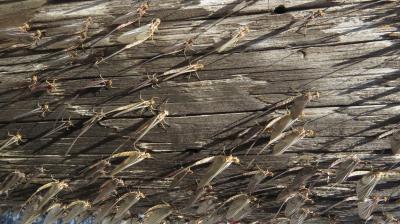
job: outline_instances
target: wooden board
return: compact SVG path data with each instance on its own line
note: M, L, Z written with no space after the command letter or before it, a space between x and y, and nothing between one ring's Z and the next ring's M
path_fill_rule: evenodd
M147 24L154 18L160 18L162 22L153 39L123 52L98 66L103 78L112 79L114 88L94 93L81 94L71 103L83 110L107 110L143 99L156 98L169 100L164 107L171 113L166 120L171 125L165 130L155 126L141 141L139 146L153 154L154 158L131 167L120 174L129 187L119 190L119 195L128 190L140 189L148 197L131 210L136 215L165 200L178 208L183 207L195 189L195 183L205 171L204 167L197 169L174 190L168 187L171 180L167 175L183 166L208 156L229 153L225 150L239 141L236 133L284 113L284 106L256 119L251 119L280 101L306 90L320 91L320 98L307 105L303 121L295 124L316 131L316 136L301 140L281 156L272 156L267 152L257 156L256 164L277 174L293 167L315 166L323 173L335 173L329 166L334 160L356 154L367 163L358 166L350 179L339 185L328 184L326 175L312 178L310 196L315 202L304 206L317 213L347 197L354 196L357 181L369 170L385 170L396 167L400 157L391 154L389 138L377 139L379 135L396 127L399 122L400 107L398 49L398 5L397 1L259 0L244 1L234 0L199 0L195 1L155 0L150 2L149 14L141 18L141 24ZM91 53L97 55L72 63L69 55L60 51L71 46L86 19L90 16L93 21L88 30L87 44L111 30L113 19L137 8L140 3L124 0L100 1L51 1L40 7L29 23L31 32L42 30L47 34L34 45L21 48L3 49L0 54L0 138L7 139L7 132L14 133L19 129L26 142L17 147L11 147L0 151L0 174L5 175L16 169L29 173L33 168L44 167L47 171L26 188L18 188L0 201L2 208L19 207L36 188L54 178L61 180L74 180L77 171L107 157L142 124L151 118L151 113L132 113L116 118L108 117L83 135L73 148L69 157L63 155L79 132L82 125L89 117L74 112L68 115L75 126L68 131L41 138L52 128L64 105L77 95L76 90L99 78L94 64L99 55L107 56L124 46L115 40L123 32L131 29L138 24L129 26L94 45L78 52L82 57ZM233 153L241 159L241 165L231 167L214 181L214 194L221 202L233 195L245 192L250 176L244 174L250 170L245 167L268 140L264 136L249 154L244 155L249 144L237 148ZM254 194L259 200L259 206L244 221L266 223L275 215L281 204L275 201L276 195L289 184L297 172L292 172L267 184ZM193 75L188 79L183 76L161 83L159 87L134 90L147 76L190 64L200 59L205 68L198 72L200 81ZM370 222L384 220L390 215L398 217L397 205L399 177L380 182L373 194L392 198L378 208ZM342 204L323 215L310 216L306 223L328 223L334 219L339 223L364 223L357 215L357 201ZM63 192L58 198L66 203L76 199L91 200L98 186L108 178L102 178L90 186L73 186L79 190ZM51 94L33 95L27 87L32 74L37 74L41 81L56 79L59 90ZM213 49L228 40L232 34L245 24L251 31L228 52L216 53ZM166 55L144 64L140 64L162 53L165 48L189 39L194 38L193 49L183 54ZM38 103L48 102L52 110L47 117L31 116L13 122L12 118L36 108ZM176 213L169 218L170 223L184 222ZM34 9L38 4L20 1ZM214 135L221 131L227 131L219 136Z

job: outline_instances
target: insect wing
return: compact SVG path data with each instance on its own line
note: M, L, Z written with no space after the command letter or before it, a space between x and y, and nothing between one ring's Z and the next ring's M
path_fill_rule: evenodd
M119 219L123 218L123 215L127 213L130 208L138 202L141 198L140 193L136 192L130 192L120 197L125 199L122 200L122 203L118 205L118 209L117 212L114 217L115 219Z
M243 211L247 211L251 209L250 203L252 202L248 195L242 194L244 195L241 195L237 198L232 201L230 205L226 214L226 219L231 220L238 221L237 217L238 218L239 216L239 218L243 216Z
M140 152L130 152L131 154L122 162L116 167L114 169L111 173L112 177L113 176L126 169L133 165L138 163L145 159L144 158L141 154ZM112 158L118 157L119 154L115 154ZM122 155L124 153L123 151Z
M144 217L143 224L157 224L162 223L163 220L171 214L172 214L172 209L170 205L166 204L160 204L162 205L157 205L151 208L147 211L146 212Z
M371 216L371 215L376 208L377 208L378 202L379 201L371 199L367 199L364 201L360 201L357 203L358 213L359 217L364 220L368 220Z
M191 170L187 168L185 168L179 172L175 175L174 174L174 178L169 187L171 188L175 188L183 179L187 174L191 173Z
M305 136L304 135L295 130L294 131L287 133L281 140L281 141L274 146L272 152L273 155L279 155L283 154L286 150L296 143L301 139Z
M307 95L302 95L297 97L293 100L293 104L291 108L290 109L290 113L292 118L295 119L299 118L302 114L307 103L311 101L310 100Z
M248 189L249 193L253 193L257 188L260 183L267 177L266 173L260 170L259 172L258 172L254 175L253 176L249 182L248 187Z
M64 224L65 223L68 223L78 216L86 211L90 206L90 205L88 202L84 201L75 201L77 202L73 202L67 207L70 207L70 211L68 211L63 219Z
M305 198L301 195L297 194L295 197L291 198L287 201L286 206L284 212L284 213L286 217L290 217L301 209L301 208L305 203Z
M63 214L64 208L61 203L55 203L47 209L47 213L48 212L43 222L43 223L48 224L52 224L56 222L57 222L57 220L61 218L62 214Z
M363 200L369 197L375 187L380 180L381 179L381 175L378 173L371 173L373 174L368 174L364 176L357 182L356 191L357 195L359 200Z
M151 23L137 28L133 30L126 32L120 35L117 39L118 42L126 44L136 43L139 44L145 41L149 38L151 37L152 33L151 27L152 25Z
M114 200L111 200L111 199L107 201L102 205L101 205L99 209L96 213L94 217L94 223L102 223L100 222L106 218L111 212L115 204Z
M400 131L396 131L398 132L393 133L390 138L391 149L393 154L395 154L395 155L400 153Z
M341 183L346 180L349 176L354 170L358 164L360 160L351 158L347 160L340 164L340 166L338 167L335 179L336 184L337 183Z
M226 160L225 156L217 156L219 157L215 157L214 161L211 166L203 177L202 177L198 186L198 189L200 189L204 187L210 183L215 177L226 169L231 163L230 161L226 161Z
M307 210L303 209L300 210L291 216L290 220L290 224L301 224L305 221L307 217L309 212Z

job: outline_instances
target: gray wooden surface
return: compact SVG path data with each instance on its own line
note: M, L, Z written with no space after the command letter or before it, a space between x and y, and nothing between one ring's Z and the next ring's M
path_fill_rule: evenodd
M148 196L135 207L134 213L142 212L151 206L164 201L181 207L196 188L194 184L206 169L197 169L177 189L169 189L167 174L185 165L210 155L218 155L237 140L232 134L283 113L285 107L244 123L231 125L239 120L260 114L275 103L308 89L320 91L320 98L310 103L305 111L304 126L317 132L315 137L304 139L282 155L273 157L266 152L255 160L259 166L278 174L292 167L310 165L326 172L330 163L338 158L356 154L368 163L359 166L353 176L345 183L329 188L326 177L312 179L311 198L316 202L306 206L317 212L347 197L355 195L355 185L365 171L388 169L399 161L399 156L391 155L389 139L375 139L378 135L395 127L399 120L399 74L398 3L394 1L351 0L347 1L311 0L192 0L152 0L149 12L140 22L144 25L157 16L162 22L153 39L124 52L99 65L102 76L113 80L113 89L81 95L73 104L89 111L93 108L106 110L139 100L139 95L145 99L152 97L169 98L165 107L172 114L166 119L170 125L166 131L157 126L142 139L140 146L154 154L154 160L147 160L119 174L130 186L119 191L140 189ZM63 103L75 95L75 91L99 76L92 63L67 69L66 54L45 58L49 54L65 49L72 35L90 15L94 22L89 28L89 40L108 29L115 18L137 8L137 4L127 0L99 1L52 1L38 8L30 23L33 30L45 30L46 34L35 47L0 52L0 112L1 138L7 138L7 132L20 131L28 141L20 146L2 150L0 154L0 172L4 175L16 169L29 173L34 167L44 167L47 171L29 187L13 191L9 196L0 200L2 207L18 206L40 185L55 179L72 179L77 171L111 154L140 125L152 115L131 114L117 118L108 118L81 137L67 158L64 153L79 132L79 125L88 118L73 113L71 119L77 126L68 132L41 139L44 134L52 128ZM244 155L247 146L237 148L233 153L240 158L243 165L230 167L213 183L215 194L221 201L237 193L245 192L249 176L243 175L247 171L245 164L250 161L267 140L263 139L249 155ZM258 220L265 224L277 211L280 205L274 199L296 173L296 171L269 183L255 194L260 200L260 206L245 219L244 223ZM160 88L146 88L136 92L129 91L150 75L184 65L202 55L207 55L199 61L206 67L197 73L201 80L192 75L189 80L181 77L162 83ZM400 182L400 177L379 183L373 194L393 197L374 212L373 222L388 214L399 217L396 199L398 192L391 195ZM325 223L335 220L339 223L364 223L357 217L357 202L348 202L330 211L328 215L313 217L306 222ZM16 85L27 80L35 73L44 78L55 79L62 91L49 95L32 96L27 89L16 89ZM191 37L195 38L193 51L187 51L187 58L181 54L165 56L139 67L139 63L159 54L164 48L184 41ZM251 32L228 53L207 53L227 39L242 25L247 25ZM10 123L11 117L34 109L38 102L50 102L55 111L43 118L33 116ZM58 197L62 201L69 201L77 198L89 200L105 178L93 185L64 193ZM96 44L94 49L108 55L124 46L115 41L120 32ZM285 5L286 12L282 14L274 13L279 5ZM213 134L228 128L218 140ZM323 10L323 16L310 19L319 10Z

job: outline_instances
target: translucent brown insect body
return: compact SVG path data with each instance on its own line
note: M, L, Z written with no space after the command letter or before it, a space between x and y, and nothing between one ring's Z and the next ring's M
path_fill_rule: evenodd
M330 168L334 167L335 165L340 164L337 169L336 175L335 180L334 178L335 183L341 183L346 180L349 176L354 170L361 161L356 155L354 155L350 157L344 157L346 158L336 160L335 162L331 164Z
M92 165L91 165L80 172L79 175L83 177L85 179L89 179L96 175L93 175L99 171L99 170L103 171L112 165L106 160L101 160L96 163Z
M116 190L119 186L123 186L124 184L124 182L123 181L119 179L114 178L107 181L100 186L99 194L97 196L93 201L93 204L96 204L105 200L109 198Z
M67 121L65 121L61 120L61 124L57 126L51 130L43 136L40 138L45 138L53 134L63 130L68 130L72 127L74 126L70 119Z
M208 196L204 197L200 202L199 200L198 207L196 210L196 214L198 214L202 215L207 213L215 209L216 207L216 202L218 198L214 196Z
M60 203L55 203L48 208L47 209L47 214L43 222L43 223L48 224L52 224L56 222L56 221L62 217L64 210L64 206Z
M105 117L105 113L102 112L104 111L99 111L101 112L95 112L95 113L88 121L84 122L83 127L81 131L71 144L69 148L67 150L65 154L66 155L68 155L71 150L79 138L89 130L92 126L100 121Z
M44 83L42 83L30 86L31 93L35 94L42 93L52 94L58 91L59 91L58 84L55 83L55 80L54 80L51 82L50 83L47 79Z
M378 203L382 201L384 201L385 200L378 197L375 197L371 199L365 199L364 201L360 201L357 203L358 213L359 217L364 220L368 220L372 217L371 215L378 206Z
M18 132L14 135L13 135L9 133L8 134L8 135L10 138L6 140L4 140L1 144L0 150L7 148L12 145L14 144L18 145L22 142L24 142L23 138L22 140L22 134L21 136L20 132Z
M253 175L253 176L250 180L247 188L250 194L254 193L257 189L260 183L266 178L270 176L273 176L273 173L268 171L269 170L265 171L261 169L259 169L257 173Z
M164 128L165 128L164 124L167 124L165 120L165 119L169 114L170 113L166 110L164 110L162 111L150 120L144 124L140 127L139 128L136 133L136 134L134 135L138 137L135 137L134 145L139 141L154 127L159 124Z
M306 130L303 128L299 129L295 129L292 131L288 132L282 137L281 141L274 146L272 152L273 155L280 155L283 153L289 148L303 138L309 136L314 136L314 132L311 130Z
M23 215L22 214L21 224L32 224L33 222L41 213L40 203L43 199L41 196L37 195L33 195L32 197L31 195L31 200L26 203L25 203L24 207L25 207Z
M138 102L119 107L107 112L106 115L107 117L109 114L113 114L112 117L116 117L133 111L139 110L143 111L143 110L147 109L152 112L155 110L155 105L156 103L153 97L149 100L142 100L142 99Z
M199 63L195 63L197 64L190 64L190 65L175 69L169 70L165 72L158 76L159 79L161 79L161 82L169 80L179 76L183 74L189 74L194 72L197 78L200 79L198 75L197 76L197 71L198 71L204 68L204 65Z
M13 120L17 120L20 119L34 115L40 115L43 119L46 115L46 113L51 112L49 105L46 103L45 103L41 105L40 104L36 105L38 106L37 108L25 113L19 115L14 117Z
M112 176L113 176L126 169L133 165L138 163L142 161L147 158L152 158L150 154L145 152L135 151L132 151L128 152L124 152L112 155L110 158L110 159L122 157L126 157L126 159L119 164L112 170L111 175Z
M138 21L140 26L140 20L146 13L146 12L149 8L148 2L145 2L135 11L124 15L117 18L111 23L114 24L121 24L115 28L103 37L100 38L94 42L89 45L92 46L104 39L105 39L110 36L117 31L122 29ZM123 22L121 21L125 21L128 20L127 22Z
M284 131L292 125L295 121L291 117L290 113L286 113L286 114L274 119L268 123L265 127L262 132L270 132L270 138L269 142L256 154L258 155L260 154L272 144L277 141L284 137L283 131ZM256 142L254 142L251 147L247 150L246 154L250 151ZM250 165L252 164L254 160L250 161Z
M245 37L248 32L250 31L248 27L246 26L242 27L241 27L238 32L231 37L228 41L219 47L215 50L216 52L221 53L225 51L229 48L234 47L238 42L240 40Z
M369 197L376 185L377 185L384 175L384 173L382 172L374 172L363 176L357 183L356 190L357 195L359 200L362 201L367 198Z
M4 194L8 195L8 192L12 190L18 185L22 183L22 182L26 180L26 175L23 173L17 170L15 170L15 171L7 175L4 179L0 184L0 195Z
M145 198L145 195L141 192L138 191L134 192L129 192L125 194L118 199L115 204L115 206L118 206L118 209L116 213L113 218L113 221L114 223L119 221L122 220L123 216L128 212L131 207L137 203L140 199Z
M46 193L43 194L42 198L39 202L37 210L41 210L46 204L60 192L64 189L69 187L69 185L65 182L61 181L55 181L46 184L42 186L38 189L36 191L27 201L27 203L31 200L33 196L46 189L47 189Z
M161 22L160 18L156 18L149 24L140 27L130 31L124 33L117 38L117 41L124 44L128 44L126 46L112 54L103 59L102 59L95 64L99 64L120 53L128 49L138 45L153 37L154 33L158 28Z
M225 203L229 203L230 201L230 206L229 206L225 216L226 219L233 222L236 222L242 219L251 212L254 203L257 199L246 194L240 194L232 197L230 200L228 199L229 202L223 202Z
M72 202L68 205L65 208L66 213L64 217L63 216L63 221L64 223L68 223L81 214L82 214L91 207L91 204L89 202L80 200L79 200Z
M210 183L215 177L221 173L233 163L239 164L240 161L238 157L230 156L216 156L213 161L211 165L208 169L206 173L201 179L198 185L197 189L201 189Z
M317 92L307 92L295 98L291 107L290 108L290 113L293 120L297 119L303 116L303 112L305 107L311 100L320 98L319 97L319 93Z
M295 196L291 198L287 201L284 213L286 217L290 217L294 214L298 212L301 208L307 201L312 201L306 196L308 195L300 194L300 193Z
M395 155L400 154L400 131L398 131L394 133L390 136L390 141L392 153Z
M144 215L143 224L159 224L163 222L163 220L171 214L172 214L173 210L171 206L170 205L165 203L166 204L160 204L152 207L147 210Z
M299 210L291 216L290 220L290 224L300 224L304 223L304 222L309 214L311 213L311 211L307 209L301 209Z
M115 198L110 198L110 199L105 201L94 213L94 223L98 224L102 223L103 220L105 220L105 217L109 216L111 213L114 207L115 203Z

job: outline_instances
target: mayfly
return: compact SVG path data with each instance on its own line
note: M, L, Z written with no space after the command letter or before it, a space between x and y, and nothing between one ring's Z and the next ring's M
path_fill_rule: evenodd
M164 219L168 217L173 211L173 210L170 204L164 203L165 204L160 204L152 207L147 210L144 215L143 224L158 224L162 223Z
M337 169L336 176L334 181L339 184L345 181L354 170L361 161L356 155L354 155L350 157L345 157L337 160L332 163L329 168L332 168L337 165L340 164Z
M72 202L68 205L65 208L66 213L64 217L63 218L63 222L65 223L69 223L75 218L81 214L82 214L91 207L91 204L87 201L78 200Z
M113 81L110 79L104 79L100 74L100 79L92 81L88 84L82 88L77 91L80 92L89 90L92 90L107 89L113 88Z
M240 30L235 34L225 43L219 47L215 50L216 52L221 53L232 47L234 47L238 42L240 40L245 37L250 30L248 27L249 26L244 26L238 29Z
M190 64L186 66L174 69L169 70L159 75L158 77L161 81L161 82L169 80L179 76L180 75L189 73L189 74L194 72L197 78L200 79L197 73L198 70L202 70L204 67L204 65L200 63L196 63L194 64Z
M80 173L83 177L86 177L92 173L93 173L98 170L104 170L112 165L106 160L101 160L95 163L96 164L91 165L88 167L82 170Z
M150 154L145 152L135 151L130 151L126 152L122 152L117 154L112 155L110 158L111 159L123 157L127 157L111 171L111 176L115 176L117 174L133 165L134 165L148 158L152 158Z
M216 202L218 198L214 196L205 196L198 204L198 206L196 210L196 214L205 214L211 211L212 210L214 210L216 206L215 202Z
M290 224L300 224L304 223L304 222L309 214L313 214L311 213L313 212L308 209L304 209L304 208L299 210L291 216L290 220Z
M51 82L47 80L43 83L32 85L29 86L31 93L36 94L40 93L38 94L44 93L51 94L55 92L60 90L59 87L59 86L54 80Z
M67 150L65 154L66 155L68 155L70 151L73 147L77 140L84 134L95 124L102 120L105 116L105 112L104 114L103 111L99 111L101 112L95 112L93 116L87 121L83 123L83 128L76 138L74 140L70 146Z
M93 204L96 204L105 200L109 198L116 190L119 186L124 186L124 184L123 180L114 178L107 181L100 186L99 194L97 196L93 201Z
M44 118L48 112L51 112L50 107L48 103L40 104L38 102L37 107L37 108L25 113L18 115L13 118L13 120L17 120L20 119L34 115L40 115L40 117Z
M74 126L70 119L69 119L66 121L61 120L61 124L57 126L41 137L41 138L45 138L57 132L64 130L68 130L72 127Z
M105 113L106 116L110 115L108 114L113 114L112 117L116 117L133 111L139 110L143 111L146 109L147 109L152 112L156 109L155 108L156 103L154 98L149 99L151 100L146 100L140 99L140 101L136 103L129 104L124 106L118 107L112 110Z
M308 92L303 94L289 97L286 99L277 102L266 108L266 110L261 112L261 113L249 116L246 117L235 122L231 124L223 130L218 132L217 133L213 135L213 137L217 136L229 130L233 127L238 125L239 124L243 124L249 122L250 120L254 120L260 117L270 113L270 112L280 108L282 108L288 105L293 103L293 101L297 100L298 102L297 104L299 105L302 98L304 98L304 95L310 94L312 95L319 96L318 92ZM295 114L291 114L292 118L295 118L296 116ZM293 111L298 111L298 109L293 108Z
M169 114L170 113L166 110L164 110L160 112L150 120L139 127L134 136L135 136L135 140L133 144L136 145L136 143L142 139L152 128L159 124L161 125L161 127L165 129L165 125L164 124L168 125L168 124L165 120L165 119ZM114 151L115 153L120 148L127 142L132 138L130 136L125 142Z
M279 193L276 200L279 201L283 201L285 202L290 198L294 196L300 192L302 190L308 191L305 187L306 183L311 177L315 175L316 171L316 169L312 167L305 167L299 172L288 186L283 190Z
M178 172L173 176L173 180L170 184L169 187L171 188L175 188L178 184L179 183L189 174L191 174L194 172L189 168L185 168L183 169Z
M215 177L221 173L231 165L232 163L239 164L240 162L239 158L231 155L229 156L224 156L220 155L222 156L216 156L213 160L213 162L208 169L206 173L201 179L197 187L197 189L201 189L210 183Z
M250 180L247 188L250 194L254 193L257 189L259 185L265 178L273 176L273 173L267 170L266 171L261 169L262 168L258 168L257 172L256 172Z
M385 174L382 172L373 172L363 176L357 183L356 190L357 195L359 200L361 201L369 197L375 187Z
M8 133L9 138L8 139L3 141L0 145L1 145L0 150L4 149L14 144L19 145L19 144L24 142L26 141L22 139L22 135L19 131L14 135Z
M284 213L286 217L290 217L294 214L298 212L305 203L313 200L309 199L307 194L300 194L300 193L295 196L291 198L287 201Z
M50 224L57 222L62 216L64 211L64 206L60 203L55 203L46 209L47 213L47 214L43 222L43 223Z
M117 31L122 29L138 21L138 22L140 26L140 21L141 19L146 13L149 8L149 6L148 2L145 2L136 9L136 11L126 14L115 19L112 23L113 24L120 24L115 28L108 33L103 37L100 38L94 42L90 44L91 47L100 41L107 38ZM127 20L129 21L121 24L121 22Z
M64 189L69 187L69 185L65 182L61 181L55 181L46 184L37 189L35 193L30 196L30 197L25 204L27 204L35 195L44 190L47 189L46 193L42 196L42 198L39 203L37 211L43 208L48 202L60 192Z
M115 202L114 198L112 198L104 202L95 213L94 211L93 217L94 215L94 223L98 224L102 223L102 219L103 220L108 216L109 216L113 209L115 204Z
M237 222L250 212L253 205L257 198L249 196L250 195L244 194L240 194L233 196L223 203L224 204L230 203L230 206L229 206L225 216L227 220L229 220L233 222Z
M393 134L390 138L390 141L392 153L396 155L400 153L400 131L398 131L394 133Z
M41 211L41 207L39 207L40 204L43 199L41 196L37 195L33 195L28 203L25 203L23 207L25 207L23 215L20 223L23 224L32 224L35 219L39 216Z
M158 28L161 22L160 18L156 18L149 24L140 27L130 31L124 33L117 38L117 41L124 44L128 44L126 46L112 54L96 62L96 66L97 65L122 52L128 49L138 45L153 37L154 33Z
M272 154L275 155L280 155L293 145L305 137L310 137L314 136L314 131L310 130L306 130L303 128L299 129L295 129L287 133L282 137L281 141L274 146L272 150Z
M290 112L287 113L272 120L266 125L260 134L266 132L266 131L270 132L270 139L268 143L259 151L257 155L259 155L260 154L272 144L283 137L283 132L293 124L296 121L291 118ZM256 141L253 142L253 143L247 151L246 154L247 155L254 145L255 145Z
M358 200L357 196L354 196L346 198L345 199L330 206L321 212L317 213L320 215L323 215L324 214L330 210L336 207L345 202L352 201L356 201Z
M17 170L15 170L15 171L7 175L4 179L0 184L0 195L4 194L8 195L8 192L24 181L26 180L26 175L23 173Z
M318 99L320 96L319 92L311 92L311 91L303 94L294 98L292 106L290 108L290 112L292 119L297 119L304 116L304 112L303 112L305 107L311 100Z
M34 168L33 171L32 171L26 175L26 180L24 186L21 188L25 188L30 185L33 181L34 180L39 177L43 175L47 170L46 170L42 167L38 167L40 168Z
M145 61L140 63L138 66L142 66L145 64L155 60L159 58L164 56L177 54L182 51L186 58L186 53L189 49L193 51L194 51L192 48L194 42L193 38L190 38L182 42L169 47L167 47L161 50L161 53Z
M364 201L360 201L357 203L358 213L359 217L364 220L368 220L372 217L371 215L378 206L378 203L382 201L384 201L386 200L378 197L375 197L371 199L365 199Z
M116 220L121 220L126 213L128 212L131 207L137 203L140 199L145 198L145 196L142 192L136 191L134 192L129 192L120 197L114 204L114 205L118 206L118 209L114 217L113 216L113 221Z
M215 156L210 156L197 161L190 165L173 172L173 173L168 176L170 176L174 179L173 180L170 185L171 189L172 188L178 185L178 183L182 181L185 176L190 173L194 173L190 169L196 166L211 162L215 159Z
M212 192L212 186L210 185L206 185L206 186L202 188L197 190L195 194L188 200L188 203L187 208L189 208L193 206L197 201L198 200L203 197L203 196L208 194Z

